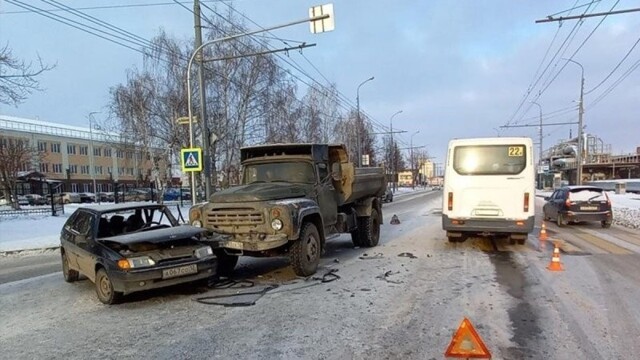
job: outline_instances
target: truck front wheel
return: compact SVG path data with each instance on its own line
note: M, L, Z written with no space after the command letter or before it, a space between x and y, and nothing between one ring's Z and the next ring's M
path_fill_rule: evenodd
M290 259L293 270L299 276L308 276L313 275L316 271L320 260L321 246L320 237L316 227L313 223L307 222L303 227L300 233L300 238L291 245L290 254Z
M380 220L379 215L377 209L373 208L370 216L362 217L358 217L358 230L359 240L360 246L367 247L372 247L377 246L379 242L380 230Z

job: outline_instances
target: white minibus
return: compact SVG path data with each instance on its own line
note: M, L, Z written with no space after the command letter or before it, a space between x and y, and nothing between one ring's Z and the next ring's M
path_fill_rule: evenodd
M449 141L445 170L443 194L442 225L450 242L462 242L469 236L509 236L511 243L524 244L528 234L533 230L535 213L534 201L535 191L535 172L532 139L525 137L498 137L494 138L456 139Z

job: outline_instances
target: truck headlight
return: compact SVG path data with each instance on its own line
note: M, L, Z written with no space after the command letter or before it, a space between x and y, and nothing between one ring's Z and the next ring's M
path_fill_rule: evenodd
M194 255L198 258L202 258L207 257L213 255L213 252L211 247L209 246L205 246L199 248L194 251Z
M283 226L283 224L282 220L278 219L273 219L271 223L272 228L277 231L281 230Z
M199 220L195 220L193 221L192 221L191 225L195 227L202 227L202 222Z

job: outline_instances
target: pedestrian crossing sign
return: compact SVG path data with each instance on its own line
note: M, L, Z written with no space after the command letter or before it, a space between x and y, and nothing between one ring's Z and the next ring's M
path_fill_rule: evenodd
M181 150L182 170L184 172L191 172L202 171L203 166L202 165L202 152L201 148L187 148Z

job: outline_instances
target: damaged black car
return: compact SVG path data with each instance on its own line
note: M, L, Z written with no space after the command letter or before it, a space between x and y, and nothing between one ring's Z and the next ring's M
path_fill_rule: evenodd
M206 281L215 274L216 259L210 246L200 241L203 229L187 225L180 225L166 206L157 204L142 205L118 204L98 207L80 207L69 217L61 232L61 254L64 279L68 282L77 281L82 274L95 284L97 297L104 304L118 303L126 294L189 282Z

